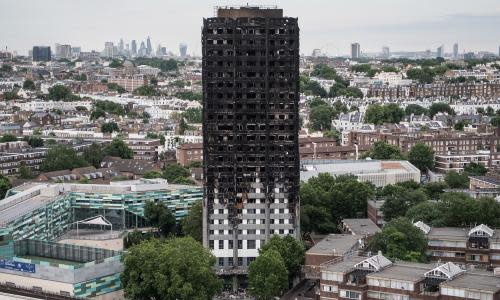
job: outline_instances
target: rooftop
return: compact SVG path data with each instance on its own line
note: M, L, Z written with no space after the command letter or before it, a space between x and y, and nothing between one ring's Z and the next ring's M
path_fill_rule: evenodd
M337 256L341 256L353 250L357 250L357 246L359 245L359 237L354 235L346 234L330 234L322 240L307 251L308 254L332 255Z
M354 235L372 235L376 233L381 231L381 229L371 220L367 218L363 218L365 219L345 219L342 221L345 227L347 227L353 234Z
M471 290L476 290L487 291L495 293L500 291L500 277L495 277L492 273L475 271L473 272L467 272L462 275L457 277L450 281L445 281L440 285L446 287L465 288Z
M391 279L395 279L416 282L423 278L425 273L431 269L432 269L432 265L428 264L413 263L403 262L395 262L390 268L386 268L379 272L367 275L367 277L371 277Z

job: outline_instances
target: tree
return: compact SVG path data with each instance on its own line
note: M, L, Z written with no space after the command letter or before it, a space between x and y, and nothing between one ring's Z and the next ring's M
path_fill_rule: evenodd
M119 68L123 67L123 62L117 59L113 59L109 65L110 68Z
M288 287L288 282L286 266L281 256L276 250L272 249L267 251L260 255L249 265L248 272L248 284L249 292L258 300L271 300L275 297L280 296L284 290Z
M464 173L465 173L470 176L484 176L487 172L488 171L484 165L473 162L470 162L469 164L464 167Z
M334 109L330 106L326 105L320 105L312 107L310 112L309 119L310 123L309 125L312 130L322 131L331 129L331 125L332 119L335 113Z
M164 166L163 171L163 178L168 179L166 180L170 183L177 184L194 184L194 183L190 178L191 174L190 174L189 170L188 170L179 164L168 164Z
M335 129L330 129L332 130L323 133L323 136L329 138L334 138L336 141L336 143L338 146L341 140L341 133Z
M312 71L311 76L319 77L322 78L330 80L335 79L337 75L336 71L332 68L324 64L317 64L314 68L313 73Z
M133 158L133 151L124 143L122 139L118 138L114 138L110 144L106 147L105 148L104 152L105 154L110 156L119 157L123 159L129 159Z
M145 85L146 86L142 86L134 90L133 93L134 95L145 96L154 96L158 95L157 91L156 90L153 86L149 86Z
M43 139L37 136L30 136L28 137L26 136L22 139L25 141L33 148L40 147L44 146L44 142Z
M406 74L408 79L416 80L420 83L425 84L433 83L435 74L432 69L426 67L424 68L413 68L407 71Z
M397 218L387 223L383 228L381 232L375 234L368 245L368 249L372 251L382 251L388 258L423 262L427 261L425 253L427 247L427 240L423 232L419 228L415 227L411 221L405 218Z
M410 150L408 156L409 161L423 172L425 172L430 169L434 168L434 152L432 148L421 142L417 142Z
M178 63L176 60L172 59L165 60L160 58L153 58L139 57L134 60L135 65L148 65L154 67L160 68L162 72L178 71Z
M32 172L31 168L28 167L24 165L22 165L19 169L19 174L18 178L23 179L33 179L34 177L34 176Z
M169 208L162 202L146 201L144 208L144 216L151 226L156 227L160 233L164 236L166 236L171 233L175 233L175 229L176 221L175 217Z
M91 120L96 120L102 117L105 117L106 115L105 111L103 109L99 108L96 108L92 110L90 117Z
M494 116L496 117L492 117L490 122L492 126L496 127L500 127L500 116Z
M144 241L131 247L123 256L123 263L124 269L121 275L121 281L123 285L126 298L133 300L142 300L146 299L157 300L184 299L211 299L222 290L222 283L217 277L213 269L216 259L207 249L190 237L174 238L163 241L152 239Z
M101 131L104 133L112 133L116 131L119 131L119 127L118 127L117 123L113 122L108 122L110 123L105 123L101 125Z
M84 111L88 111L88 109L84 106L77 106L75 107L76 111L82 112Z
M421 221L431 226L444 226L442 219L442 213L439 206L437 202L425 201L415 205L408 209L406 213L406 218L414 222Z
M410 114L417 115L428 114L428 110L421 106L417 104L409 104L405 109L405 114L408 115L412 115Z
M429 109L429 115L432 119L437 113L441 112L443 113L447 113L450 115L454 115L455 113L453 109L451 108L449 104L441 102L437 102L432 104Z
M74 100L79 97L72 94L70 89L67 87L63 85L58 84L48 89L49 93L48 95L48 99L58 101L70 101Z
M301 228L303 232L330 233L338 231L337 225L342 218L355 218L364 217L366 213L368 199L374 194L373 187L366 183L357 181L356 177L350 176L340 176L334 177L327 173L321 173L316 177L312 177L306 182L301 184L300 190L301 206Z
M201 108L187 108L182 114L183 117L190 123L201 123L202 121L202 112Z
M115 91L120 94L122 94L126 92L125 88L121 86L116 83L108 83L107 86L109 90Z
M439 199L442 193L444 193L444 189L448 188L448 185L444 182L431 182L427 183L422 187L425 192L430 199Z
M392 190L387 197L382 206L381 209L384 215L384 220L389 221L398 217L405 216L408 210L415 205L424 201L428 200L428 198L424 191L420 189L414 189L416 190L409 189L399 186L393 186ZM390 186L387 186L383 189L390 188Z
M276 251L279 253L283 260L289 276L289 279L293 279L293 276L298 275L300 272L301 266L303 265L305 257L305 249L303 244L299 241L290 235L286 235L285 237L281 237L275 234L268 242L263 245L259 251L260 255L272 250Z
M35 90L36 88L35 84L32 80L28 79L24 81L23 85L23 89L31 90Z
M316 81L315 80L311 80L307 77L303 76L301 76L301 80L300 85L301 91L307 95L312 95L317 96L321 98L323 98L327 96L327 91Z
M455 171L450 171L448 172L447 172L444 179L446 183L450 188L461 189L465 189L469 187L469 181L468 176L466 173L460 174Z
M401 108L396 104L392 103L387 105L373 104L375 105L369 105L366 111L365 116L365 122L374 124L379 125L386 123L399 123L403 118L405 113L402 108Z
M404 155L402 154L400 150L397 146L388 144L387 142L382 141L378 141L376 142L375 142L371 150L365 154L366 156L371 158L374 159L387 160L391 159L396 160L401 159L405 159Z
M9 142L19 141L18 140L18 138L14 135L10 134L6 134L4 135L0 138L0 142L4 143Z
M94 142L89 147L84 149L83 153L83 157L88 163L96 168L99 168L102 161L104 157L104 154L103 149L101 145Z
M59 170L72 169L81 167L88 166L88 164L82 157L78 156L74 149L65 145L60 144L54 146L48 150L47 154L40 167L43 172L57 171Z
M200 201L192 205L187 216L182 219L181 224L182 231L184 235L190 236L197 241L201 243L202 241L203 216L202 201Z
M144 173L143 178L150 179L158 178L162 178L162 173L161 173L157 171L148 171Z
M0 174L0 199L4 199L8 190L12 188L12 185L9 179L10 178L5 177L4 175Z
M476 224L479 219L480 212L478 211L478 207L475 199L464 193L448 192L450 193L445 193L441 196L441 200L439 203L440 210L442 214L443 221L446 226L457 227L463 227Z

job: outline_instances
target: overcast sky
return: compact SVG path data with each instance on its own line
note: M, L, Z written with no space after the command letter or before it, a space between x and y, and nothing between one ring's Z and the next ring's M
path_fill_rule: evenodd
M298 17L301 30L301 53L310 54L315 47L331 55L348 54L350 42L360 42L362 52L379 52L382 46L387 45L392 51L435 49L444 43L446 52L451 52L453 43L459 42L460 52L485 50L497 53L500 45L500 0L302 0L264 1L249 1L249 5L277 5L284 9L285 16ZM214 16L214 6L239 3L236 1L178 0L0 0L0 47L15 50L24 55L34 45L53 45L58 42L82 47L83 52L93 49L101 51L106 41L116 42L122 37L127 44L133 39L140 41L151 35L154 50L159 42L170 51L178 53L178 43L187 42L189 53L201 54L200 46L202 18Z

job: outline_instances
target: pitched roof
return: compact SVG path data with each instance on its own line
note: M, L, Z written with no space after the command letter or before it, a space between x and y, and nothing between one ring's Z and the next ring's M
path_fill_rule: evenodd
M482 236L487 235L490 237L492 237L494 233L494 230L483 224L481 224L473 228L469 231L468 236L475 235L477 235Z
M424 232L424 234L428 234L431 229L431 227L424 223L425 222L419 221L412 224Z
M429 271L424 274L426 277L433 277L444 278L448 280L455 278L456 276L461 274L465 272L466 271L462 269L457 265L451 262L447 262L447 263L441 265Z
M392 262L380 253L376 255L366 259L355 265L355 268L368 269L379 271L383 269L388 266L392 265Z

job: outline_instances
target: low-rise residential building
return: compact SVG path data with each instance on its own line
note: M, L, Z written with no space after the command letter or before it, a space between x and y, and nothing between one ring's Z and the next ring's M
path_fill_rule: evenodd
M148 84L147 79L145 76L141 75L122 75L120 76L113 76L108 79L109 84L110 83L115 83L121 86L126 90L130 92L131 92L140 87L144 86Z
M472 228L444 227L431 227L420 221L414 224L421 229L428 239L428 253L432 261L451 261L463 265L473 265L490 267L500 267L500 236L496 230L488 227L487 225L482 224Z
M345 299L363 300L374 299L397 299L402 300L417 299L421 300L436 299L474 299L497 300L500 295L500 279L493 272L466 270L451 262L444 262L437 265L398 261L392 262L380 253L372 257L353 256L331 261L321 265L321 278L319 282L319 295L321 300Z
M445 155L435 155L435 170L441 173L445 173L451 171L455 171L459 173L463 172L465 167L472 163L480 164L487 168L489 167L490 157L490 151L477 151L477 154L467 154Z

